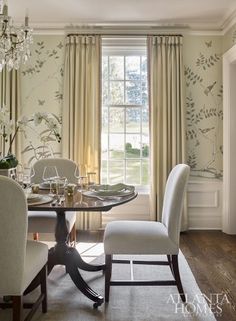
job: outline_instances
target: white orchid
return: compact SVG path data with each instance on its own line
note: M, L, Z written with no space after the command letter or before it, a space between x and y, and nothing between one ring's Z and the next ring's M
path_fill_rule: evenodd
M9 110L5 107L0 108L0 135L2 135L4 139L4 142L8 142L9 138L9 147L8 154L11 150L11 147L14 140L18 131L24 132L26 139L26 128L29 128L37 133L41 141L45 143L45 142L54 141L61 142L60 129L61 120L55 115L50 113L44 112L38 112L34 113L31 117L23 116L15 123L10 119L10 114ZM41 125L47 126L45 127L47 128L40 133L36 132L35 127ZM33 121L34 126L29 125Z
M48 113L42 112L38 112L33 114L34 123L36 126L42 123L43 120L47 119L48 115Z

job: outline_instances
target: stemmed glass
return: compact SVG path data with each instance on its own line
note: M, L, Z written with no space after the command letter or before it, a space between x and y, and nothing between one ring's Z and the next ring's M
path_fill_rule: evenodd
M87 184L87 178L88 180L87 176L82 176L80 175L79 166L77 165L75 169L74 175L77 179L78 189L77 189L80 193L80 199L78 203L81 204L83 203L83 191L84 191Z
M44 167L43 176L43 181L45 182L49 182L50 184L50 182L59 178L58 172L56 166L46 166Z
M23 170L23 187L25 190L26 194L29 194L30 193L31 181L35 174L34 168L25 167Z
M50 194L52 194L52 196L57 195L58 195L59 191L59 182L58 184L59 177L58 172L56 166L46 166L44 167L43 176L43 180L44 182L49 184L50 190Z

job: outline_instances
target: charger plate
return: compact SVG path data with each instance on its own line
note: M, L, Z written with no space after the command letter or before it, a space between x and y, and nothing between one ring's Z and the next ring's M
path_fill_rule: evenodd
M52 201L54 199L51 196L47 195L42 195L38 194L40 197L34 200L29 200L27 199L28 204L31 205L38 205L48 203ZM35 195L37 195L36 193Z
M104 185L106 184L100 185L96 185L92 186L88 192L84 192L83 194L87 196L99 196L103 197L114 196L125 196L133 194L135 189L134 186L128 185L127 185L120 183L121 184L109 185Z

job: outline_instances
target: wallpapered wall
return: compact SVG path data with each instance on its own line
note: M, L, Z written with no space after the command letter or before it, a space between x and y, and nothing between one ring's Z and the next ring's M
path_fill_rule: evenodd
M227 37L228 40L223 43L223 37L219 36L206 37L204 36L184 36L184 67L186 90L187 129L186 133L188 157L188 162L192 169L192 175L218 178L222 177L222 155L223 151L222 142L222 121L223 117L222 108L222 53L229 47L234 33L236 43L236 32L232 29ZM37 111L50 111L60 116L62 104L63 65L64 57L64 36L35 36L32 48L32 56L29 63L23 68L21 73L22 81L22 114L29 115ZM54 151L60 151L60 145L54 142L53 147ZM29 136L35 145L40 144L36 137ZM25 153L24 158L26 163L30 156L30 154Z
M187 131L186 129L188 163L191 167L191 174L196 176L213 177L219 178L222 177L222 155L223 151L222 140L222 125L223 121L222 102L222 37L186 36L184 39L184 69L186 89L186 105Z
M63 76L64 50L64 36L34 36L34 43L31 48L32 56L27 64L22 68L21 73L22 113L22 115L29 116L36 112L50 112L60 117L61 117L62 104ZM34 147L36 147L41 145L38 134L45 128L39 126L34 128L34 130L26 130L27 137L24 141L24 147L28 146L31 141ZM55 154L60 152L61 145L56 142L49 143ZM26 164L33 155L32 150L23 154L23 163Z

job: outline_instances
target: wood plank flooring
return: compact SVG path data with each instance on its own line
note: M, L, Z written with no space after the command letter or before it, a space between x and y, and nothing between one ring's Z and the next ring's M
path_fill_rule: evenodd
M220 231L189 231L184 233L181 233L180 244L181 249L185 256L195 277L195 278L202 293L209 297L214 294L222 294L220 297L221 299L225 293L228 299L224 301L222 315L215 315L217 321L236 321L236 235L233 236L225 234ZM77 240L85 242L102 242L103 236L103 231L94 232L82 231L78 231Z

